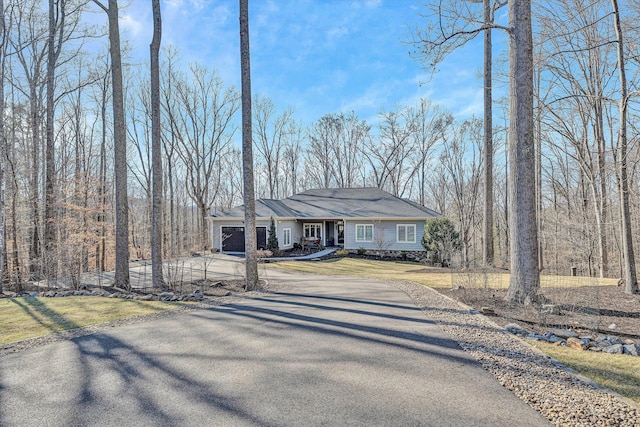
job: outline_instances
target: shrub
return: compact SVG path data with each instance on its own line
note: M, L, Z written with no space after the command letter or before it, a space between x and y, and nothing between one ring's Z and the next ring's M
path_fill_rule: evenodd
M273 252L269 250L259 249L256 254L257 256L257 258L267 258L272 256L273 254Z
M273 217L271 217L270 220L270 224L268 232L267 250L274 251L279 249L279 244L276 231L275 222Z
M348 250L344 249L340 249L336 251L336 255L340 257L346 257L348 254Z
M456 252L462 250L462 245L459 234L456 230L452 222L445 217L427 220L424 229L424 235L422 240L422 244L425 249L432 254L432 261L436 263L440 262L444 264L450 262L452 255Z
M357 254L360 255L365 255L367 251L365 248L361 247L357 249Z

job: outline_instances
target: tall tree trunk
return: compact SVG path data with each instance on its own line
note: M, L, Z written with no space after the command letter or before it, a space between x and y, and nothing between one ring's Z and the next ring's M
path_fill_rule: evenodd
M31 140L32 144L31 151L31 173L29 185L30 187L29 192L31 212L31 219L32 223L29 248L29 266L30 278L33 280L40 280L42 276L41 264L40 219L40 207L39 202L40 186L39 182L40 154L40 119L37 89L35 82L30 82L30 116Z
M253 163L252 140L251 84L250 71L250 52L249 33L248 0L239 0L240 44L242 100L242 134L243 182L245 215L245 252L246 276L245 289L250 290L255 289L258 284L257 257L257 244L255 212L254 169Z
M6 236L6 218L5 197L7 169L7 151L5 130L4 115L5 104L4 99L5 61L6 32L4 14L4 0L0 0L0 295L3 291L3 283L7 275Z
M599 277L603 278L608 276L608 249L606 228L607 214L607 185L605 171L606 142L605 144L602 104L601 91L598 91L598 98L595 103L594 109L595 121L594 128L595 128L598 156L598 170L599 194L599 199L596 203L596 209L599 213L598 218L598 238L599 260Z
M102 131L100 148L99 177L99 209L100 239L96 256L97 270L101 272L105 272L106 254L106 179L106 172L107 168L106 161L106 112L107 92L106 75L105 77L105 83L102 89L102 100L100 108L101 112L101 123Z
M624 53L623 37L620 20L620 14L617 0L612 0L612 6L614 14L614 22L617 39L618 68L620 85L620 97L619 108L620 112L618 132L619 168L619 187L621 211L621 219L622 249L624 261L624 271L625 293L631 294L639 292L638 288L632 234L629 201L629 190L627 166L627 112L628 100Z
M483 264L486 266L494 266L494 260L493 215L493 164L492 109L492 29L489 27L484 30L484 150L483 154L484 158L484 194L483 217ZM484 16L485 26L493 22L492 9L491 0L484 0Z
M44 245L43 269L45 277L54 277L56 257L54 256L55 248L55 160L54 121L55 105L54 100L56 63L61 49L61 39L56 47L56 31L62 32L64 27L65 1L49 0L48 5L49 20L48 27L48 39L46 85L46 132L45 155L45 195L43 247Z
M533 51L531 17L531 0L509 0L509 34L510 124L509 128L510 180L509 190L510 198L510 218L511 270L510 283L506 299L513 302L523 303L528 299L535 298L540 286L538 263L538 245L535 188L535 152L533 126Z
M154 27L153 36L150 49L151 83L152 127L152 225L151 246L152 268L152 281L154 286L163 289L167 287L163 277L162 264L163 213L162 211L163 187L162 152L160 117L160 93L159 54L162 31L160 0L152 0Z
M106 12L108 17L111 66L113 99L114 143L115 204L116 228L116 250L115 285L130 290L129 261L129 232L128 215L126 126L124 110L124 102L120 43L117 0L108 0L108 8L97 0L93 1Z

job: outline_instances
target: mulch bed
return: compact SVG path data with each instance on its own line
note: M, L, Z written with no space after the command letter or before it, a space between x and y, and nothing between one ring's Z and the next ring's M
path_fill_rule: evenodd
M486 307L496 312L490 318L501 326L511 323L517 323L532 332L544 333L554 328L568 328L584 333L614 335L640 339L640 295L626 295L620 286L583 286L574 287L543 288L541 292L550 302L558 307L560 314L543 314L538 307L532 305L526 306L505 302L506 289L486 289L482 288L440 289L438 291L478 310Z

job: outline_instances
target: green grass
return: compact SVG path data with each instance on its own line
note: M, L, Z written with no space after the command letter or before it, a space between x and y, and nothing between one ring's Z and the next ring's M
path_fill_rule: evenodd
M340 258L321 261L290 261L266 264L271 267L324 275L347 275L385 279L393 279L410 281L434 288L451 288L454 272L449 272L445 269L426 267L417 263L384 261L349 258ZM586 284L592 285L617 286L617 279L601 279L580 277L558 276L541 276L541 287L569 287L582 286ZM490 282L489 286L496 289L508 287L509 273L489 273ZM468 274L462 272L463 276Z
M640 403L640 358L633 357L626 355L618 355L587 351L580 351L565 347L558 347L546 343L531 341L533 345L560 362L596 382L628 398Z
M175 308L183 304L151 301L140 301L91 297L40 298L28 297L26 298L10 298L0 299L0 345L45 335L70 329L99 324L115 320L159 312Z

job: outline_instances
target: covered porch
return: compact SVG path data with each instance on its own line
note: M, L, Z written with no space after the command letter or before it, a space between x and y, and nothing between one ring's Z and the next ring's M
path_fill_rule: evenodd
M341 219L324 219L322 220L314 219L312 220L300 220L302 229L301 232L301 243L303 246L310 245L329 247L344 247L344 221Z

